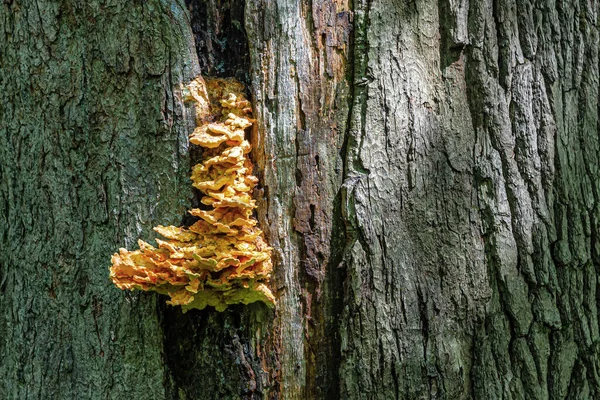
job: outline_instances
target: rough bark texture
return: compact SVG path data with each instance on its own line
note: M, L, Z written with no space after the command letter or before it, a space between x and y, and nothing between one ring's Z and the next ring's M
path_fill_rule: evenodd
M0 11L0 398L306 399L313 398L392 399L600 399L600 333L597 286L600 263L599 27L597 2L482 0L356 1L336 0L206 0L129 2L126 6L96 0L88 2L3 2ZM193 117L180 101L179 85L200 73L236 77L248 84L258 122L252 136L253 156L260 181L258 218L275 253L278 306L274 312L259 304L183 314L156 295L118 292L107 281L108 258L119 246L131 247L156 224L176 224L197 201L186 178L198 155L186 145Z
M64 2L4 1L0 6L0 372L0 399L29 399L144 398L165 399L162 323L155 295L119 292L107 278L108 257L119 247L133 247L139 235L149 237L156 222L178 223L189 202L189 169L186 112L177 93L181 85L199 73L186 7L174 2Z

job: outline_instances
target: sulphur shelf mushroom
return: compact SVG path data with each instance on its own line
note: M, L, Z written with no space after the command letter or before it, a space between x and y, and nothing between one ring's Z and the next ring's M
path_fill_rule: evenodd
M184 312L193 308L202 309L209 305L222 312L231 304L261 302L274 307L275 299L268 285L272 270L271 249L265 242L252 213L257 204L251 195L258 180L251 175L252 165L247 156L252 146L244 139L245 129L252 126L250 102L242 95L243 85L231 79L217 79L205 80L198 78L189 84L183 91L186 100L195 102L197 127L190 136L190 142L204 148L204 160L193 168L191 179L194 186L205 195L200 202L210 208L189 210L199 220L189 227L158 226L153 229L165 239L156 239L157 247L140 240L138 250L130 251L122 248L111 257L110 278L119 289L154 291L170 296L168 304L181 306Z

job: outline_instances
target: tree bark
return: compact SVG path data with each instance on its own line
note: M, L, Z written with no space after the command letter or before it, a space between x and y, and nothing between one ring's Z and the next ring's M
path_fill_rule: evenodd
M336 399L600 399L600 374L597 276L600 271L600 218L599 31L597 2L482 0L437 1L297 0L175 0L61 2L8 0L0 6L0 375L0 399L106 398L199 399ZM279 300L275 311L261 304L183 313L156 294L118 291L108 280L109 256L120 247L134 248L137 237L151 238L153 225L190 223L184 212L198 203L187 176L200 154L186 142L194 124L194 112L182 103L181 86L199 74L241 79L248 85L257 124L251 138L258 185L258 221L274 251L275 273L271 285Z

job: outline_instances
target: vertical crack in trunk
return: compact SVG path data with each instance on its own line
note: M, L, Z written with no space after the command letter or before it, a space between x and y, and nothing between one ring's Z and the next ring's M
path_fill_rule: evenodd
M184 0L191 14L191 26L194 36L200 69L203 75L225 78L233 77L247 85L250 81L249 72L249 52L246 32L244 26L244 20L245 0Z
M274 312L256 303L246 306L233 306L220 314L210 307L202 311L192 310L183 315L179 307L160 306L164 331L164 355L166 363L166 383L170 398L211 399L215 398L228 399L256 399L265 397L269 380L264 364L276 364L273 355L261 348L269 331L268 327ZM191 23L200 69L202 75L222 78L233 77L247 85L249 81L249 54L244 22L245 0L185 0L191 16ZM198 163L202 157L202 150L195 146L190 146L191 165ZM204 208L200 201L201 194L195 189L191 207ZM183 225L191 225L197 219L186 214L183 218Z

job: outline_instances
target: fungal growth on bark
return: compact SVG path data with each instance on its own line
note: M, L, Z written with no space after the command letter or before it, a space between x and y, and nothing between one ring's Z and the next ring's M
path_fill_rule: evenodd
M193 167L192 176L193 185L204 194L201 201L205 209L191 209L190 214L200 218L190 227L158 226L153 229L166 239L156 239L157 248L139 239L139 250L131 251L122 248L112 258L110 276L115 285L121 289L151 290L171 296L168 304L181 306L184 312L192 308L202 309L209 305L221 312L231 304L261 301L270 306L275 305L275 298L267 285L272 270L271 249L263 240L262 231L256 226L257 222L252 216L256 204L251 195L258 179L251 175L252 165L247 155L252 148L245 138L245 130L252 126L250 102L243 97L243 84L231 79L215 79L205 80L199 77L184 89L185 100L195 102L197 127L190 137L190 142L204 148L203 161Z

